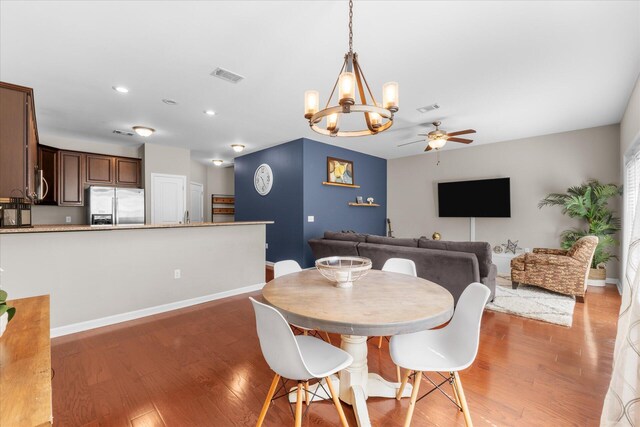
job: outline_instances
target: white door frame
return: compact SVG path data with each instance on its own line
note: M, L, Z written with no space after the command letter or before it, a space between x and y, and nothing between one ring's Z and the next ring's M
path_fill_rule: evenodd
M187 183L187 177L183 175L177 175L161 173L151 173L150 176L151 180L150 191L150 201L151 219L151 223L155 225L155 215L153 205L154 207L153 200L153 185L155 178L160 177L174 178L178 178L182 180L183 184L183 204L185 211L187 208L186 201L186 197L187 189L186 191Z
M191 186L195 186L200 187L201 192L202 196L201 205L201 210L200 214L201 220L200 222L205 222L205 216L204 212L205 212L204 206L205 202L204 195L204 184L192 181L190 183L190 196L191 194ZM191 218L193 216L193 212L191 212L190 214ZM192 207L193 201L192 199L190 208Z

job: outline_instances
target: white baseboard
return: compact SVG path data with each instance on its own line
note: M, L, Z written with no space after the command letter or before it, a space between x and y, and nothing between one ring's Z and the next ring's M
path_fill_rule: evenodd
M203 303L228 297L260 290L264 287L265 283L257 284L212 294L194 298L142 309L77 323L54 328L50 329L50 337L53 338L79 332L110 325L170 311Z

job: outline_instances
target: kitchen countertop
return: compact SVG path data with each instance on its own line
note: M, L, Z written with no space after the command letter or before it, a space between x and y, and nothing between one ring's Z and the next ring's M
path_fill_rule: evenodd
M103 231L141 229L181 228L222 226L255 225L273 224L273 221L238 221L234 222L218 222L214 223L210 222L201 223L179 224L149 224L133 225L111 226L70 225L38 225L28 228L8 228L0 229L0 234L38 233L57 232Z

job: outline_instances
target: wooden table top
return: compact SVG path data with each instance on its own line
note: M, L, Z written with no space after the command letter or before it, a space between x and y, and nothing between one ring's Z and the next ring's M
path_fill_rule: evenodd
M263 297L270 304L278 309L289 322L304 327L342 334L365 336L385 336L430 329L448 321L453 314L454 303L452 295L443 287L424 279L402 274L372 270L363 278L354 282L352 288L338 288L315 269L312 269L279 277L269 282L263 289Z
M52 414L50 334L50 312L49 295L13 300L8 303L16 307L16 313L0 340L0 426L31 426L50 425Z

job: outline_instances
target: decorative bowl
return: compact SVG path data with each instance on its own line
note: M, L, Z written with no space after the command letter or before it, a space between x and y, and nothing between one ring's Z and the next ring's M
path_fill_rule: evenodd
M353 286L353 282L365 276L372 267L372 263L370 259L364 257L346 256L335 256L318 259L315 264L318 270L323 276L331 281L336 283L335 287L342 288L349 288Z

